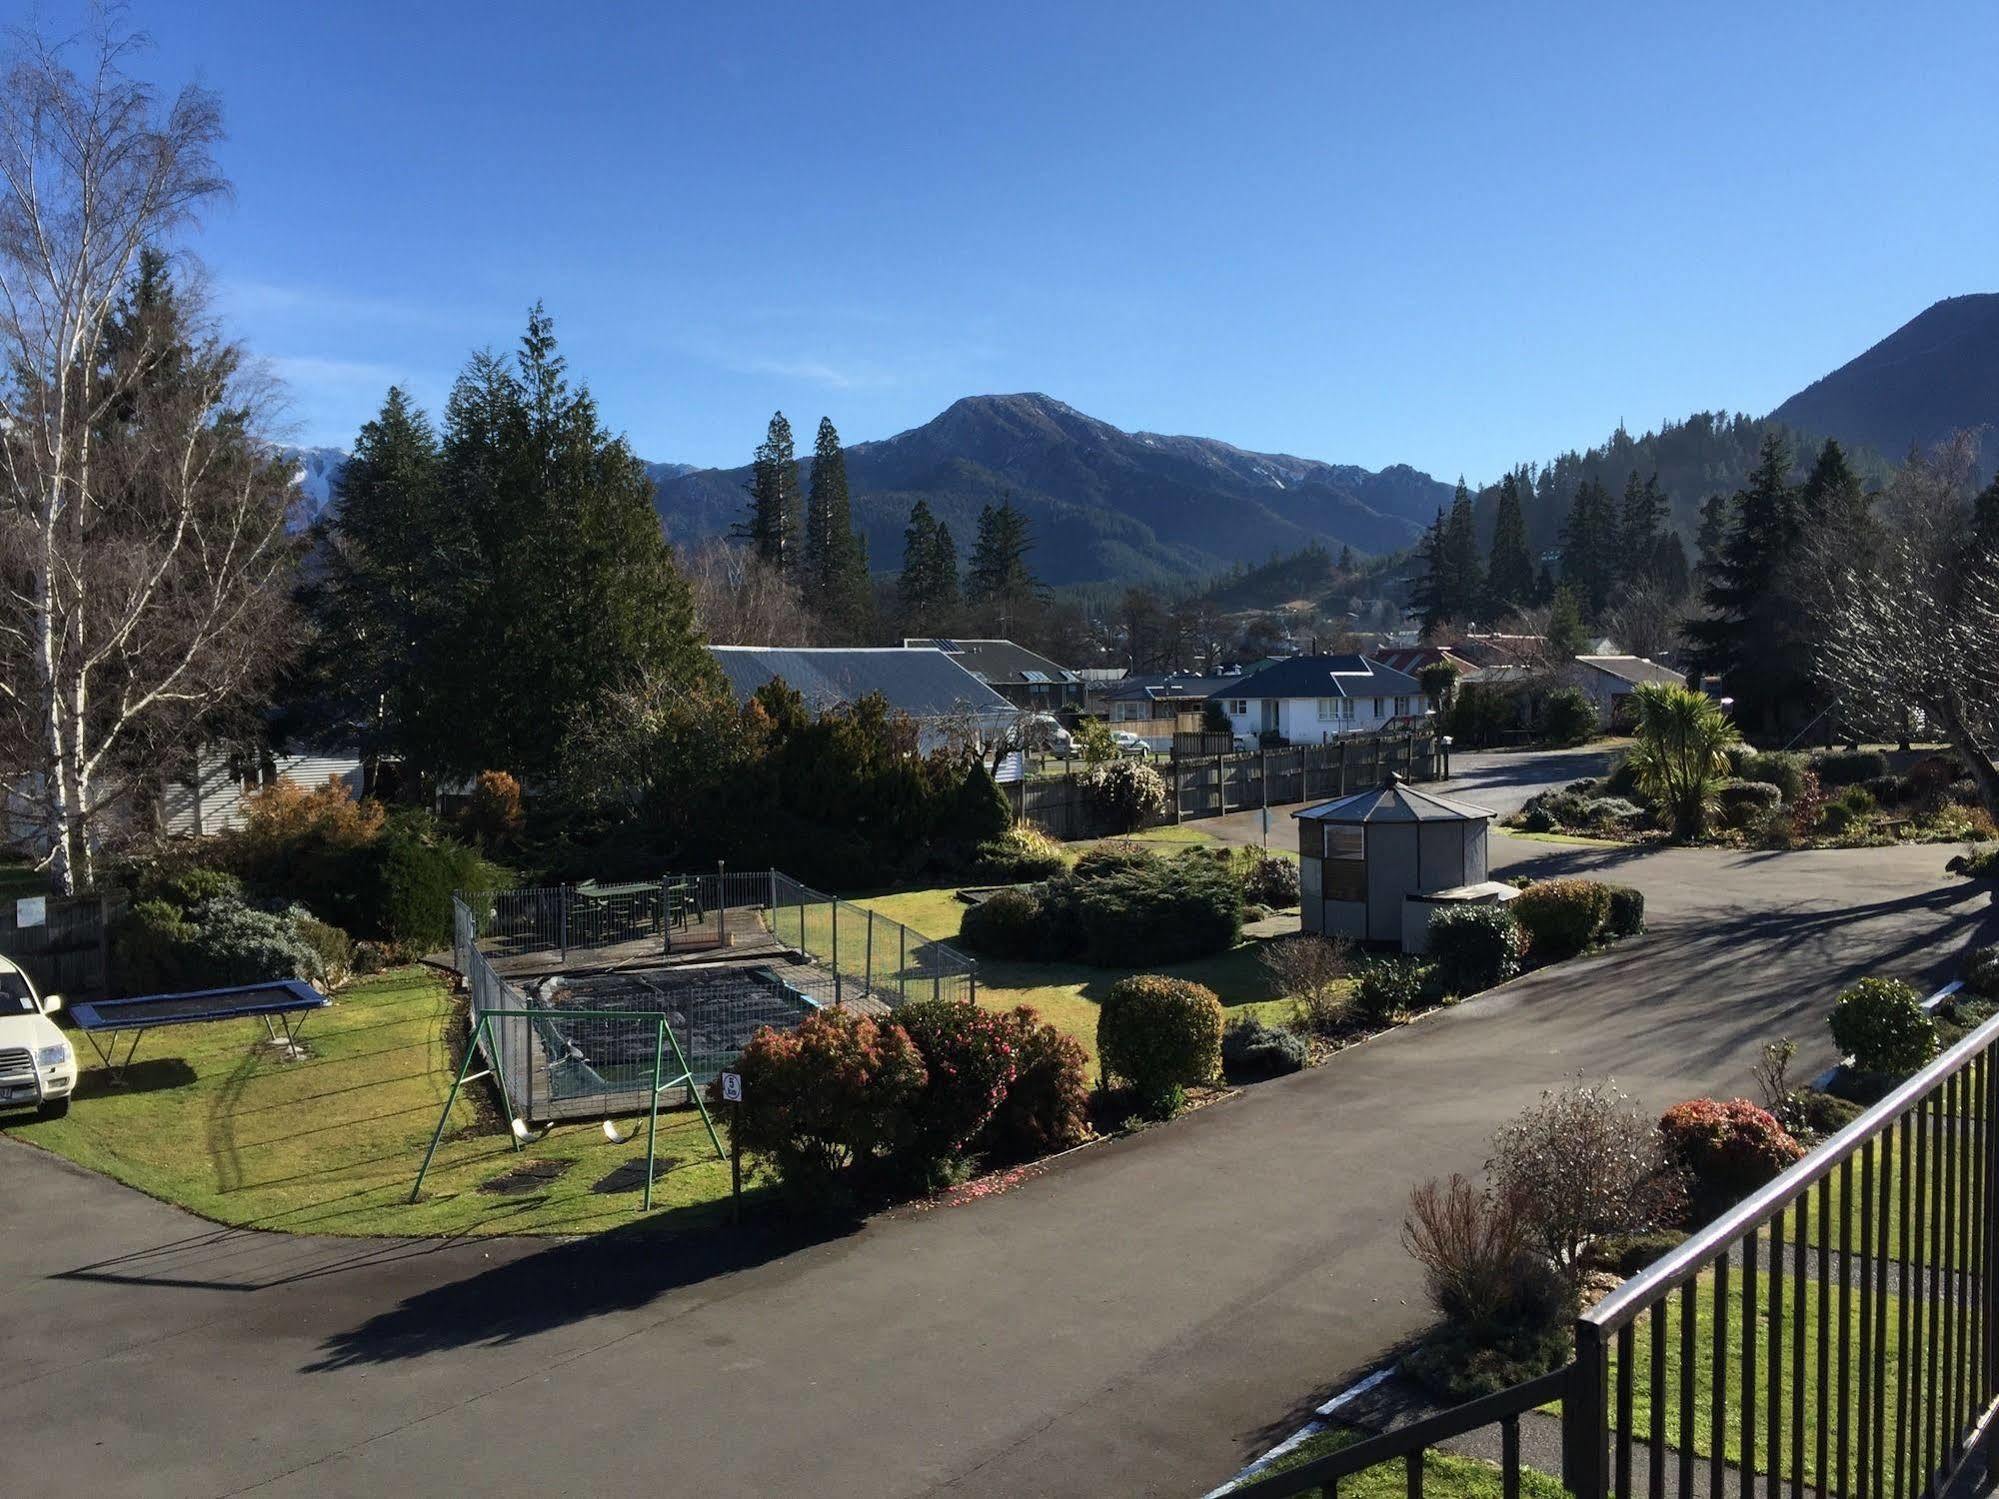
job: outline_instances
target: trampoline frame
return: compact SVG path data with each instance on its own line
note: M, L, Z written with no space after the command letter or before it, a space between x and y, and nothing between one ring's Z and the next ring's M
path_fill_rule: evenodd
M646 1180L640 1211L649 1211L652 1205L660 1092L682 1086L696 1105L719 1160L728 1159L691 1069L665 1011L593 1010L580 1012L593 1018L654 1024L655 1042L648 1123ZM456 1098L466 1084L491 1076L500 1094L515 1153L525 1149L522 1132L515 1128L514 1106L502 1070L489 1065L475 1072L471 1071L494 1020L522 1020L529 1023L550 1018L549 1010L496 1009L479 1012L467 1039L465 1054L443 1107L408 1200L417 1203ZM678 1073L665 1076L665 1054L670 1045Z
M198 991L81 1002L70 1009L72 1024L87 1037L113 1083L122 1084L144 1034L151 1029L261 1017L272 1044L278 1043L278 1027L282 1025L286 1058L296 1058L303 1017L294 1024L293 1017L330 1006L330 999L300 980L278 980ZM150 1019L119 1019L120 1007L198 999L217 999L276 990L288 997L280 1002L202 1010ZM133 1034L122 1061L117 1060L117 1037L128 1030Z

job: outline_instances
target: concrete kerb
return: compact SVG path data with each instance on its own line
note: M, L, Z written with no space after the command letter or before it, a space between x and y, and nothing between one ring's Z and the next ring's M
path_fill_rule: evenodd
M1388 1365L1374 1371L1316 1408L1315 1417L1204 1496L1203 1499L1215 1499L1252 1478L1273 1463L1334 1424L1329 1418L1347 1403L1372 1390L1394 1375L1394 1365Z

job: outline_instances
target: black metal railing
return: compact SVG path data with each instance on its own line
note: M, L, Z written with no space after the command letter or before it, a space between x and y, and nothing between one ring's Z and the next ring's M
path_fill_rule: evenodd
M1410 1499L1421 1499L1425 1452L1498 1423L1505 1499L1519 1494L1519 1422L1528 1411L1559 1397L1562 1482L1577 1499L1803 1498L1934 1499L1984 1462L1999 1392L1999 1049L1999 1018L1986 1022L1790 1169L1579 1317L1574 1361L1553 1373L1230 1491L1263 1499L1333 1488L1339 1479L1385 1462L1404 1461Z

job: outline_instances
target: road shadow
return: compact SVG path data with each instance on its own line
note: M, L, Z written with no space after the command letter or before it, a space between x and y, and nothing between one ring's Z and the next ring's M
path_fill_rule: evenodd
M613 1313L638 1309L669 1293L719 1276L752 1269L855 1231L857 1224L814 1225L774 1215L730 1229L673 1237L643 1223L610 1230L507 1262L450 1284L415 1294L354 1328L325 1339L318 1358L302 1367L302 1373L326 1373L359 1366L392 1364L461 1348L504 1346L567 1325Z

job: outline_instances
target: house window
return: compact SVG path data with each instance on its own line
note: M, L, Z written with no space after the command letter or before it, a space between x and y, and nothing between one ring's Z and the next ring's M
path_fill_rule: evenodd
M1228 712L1233 716L1245 716L1247 712L1247 699L1230 699L1228 703Z
M1399 717L1408 715L1410 711L1410 698L1403 696L1395 699L1395 715Z
M1372 708L1373 716L1377 719L1383 718L1386 699L1378 697L1372 700Z
M1323 865L1323 897L1328 900L1363 902L1367 899L1365 851L1365 831L1362 826L1328 825L1325 829L1325 859Z
M1338 699L1320 698L1317 702L1317 719L1322 722L1328 722L1337 720L1339 704L1342 700Z
M1349 698L1338 699L1340 709L1339 716L1343 723L1351 724L1357 719L1357 700Z

